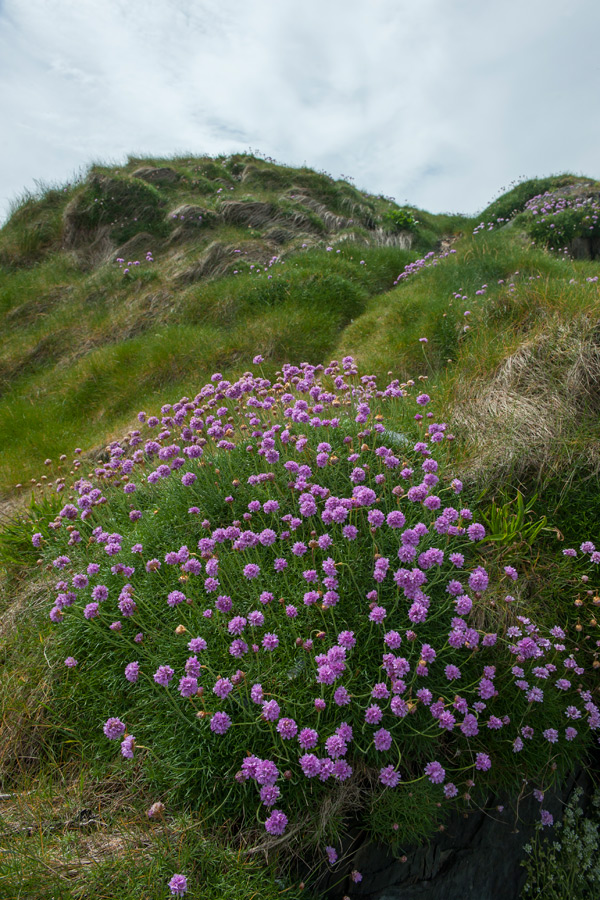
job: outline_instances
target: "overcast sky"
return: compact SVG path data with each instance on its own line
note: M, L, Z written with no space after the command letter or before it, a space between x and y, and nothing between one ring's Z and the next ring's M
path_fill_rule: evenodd
M434 211L477 212L515 178L568 171L600 178L600 56L597 45L600 23L600 0L212 0L0 0L0 221L6 214L10 200L38 181L64 182L93 161L119 163L128 155L226 154L253 149L289 165L302 165L353 178L358 187Z

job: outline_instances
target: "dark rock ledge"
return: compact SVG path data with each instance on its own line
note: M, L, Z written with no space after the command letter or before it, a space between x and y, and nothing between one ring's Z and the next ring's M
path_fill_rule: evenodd
M388 848L366 842L359 846L350 861L344 860L344 870L357 869L362 875L362 881L355 884L348 877L339 882L340 875L333 872L321 886L330 900L341 900L346 896L354 900L518 900L526 879L526 873L520 864L525 855L523 846L533 838L541 804L530 796L518 803L512 798L498 796L489 800L486 812L476 810L466 813L456 812L449 818L443 831L438 832L428 844L406 849L402 858L395 857ZM561 819L563 809L577 786L584 787L584 798L591 794L591 778L582 770L570 777L560 789L547 792L542 807L552 813L555 823Z

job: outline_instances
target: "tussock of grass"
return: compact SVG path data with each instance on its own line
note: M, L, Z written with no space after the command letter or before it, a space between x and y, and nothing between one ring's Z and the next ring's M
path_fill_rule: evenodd
M600 472L600 429L597 424L600 407L600 336L597 324L581 318L566 325L558 321L550 322L544 332L522 343L498 368L491 380L465 383L457 392L454 420L464 433L473 477L493 477L497 482L511 474L524 479L528 476L543 478L554 470L566 472L581 467Z

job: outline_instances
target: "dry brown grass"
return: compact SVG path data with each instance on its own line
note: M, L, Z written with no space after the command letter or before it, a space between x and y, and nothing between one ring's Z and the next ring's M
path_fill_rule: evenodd
M467 454L466 475L474 481L499 480L511 473L521 475L534 472L547 475L550 470L565 469L579 462L593 471L600 471L600 441L584 426L597 422L600 409L600 325L585 316L570 323L550 322L544 331L528 338L501 363L491 379L482 377L458 385L452 419L463 433Z

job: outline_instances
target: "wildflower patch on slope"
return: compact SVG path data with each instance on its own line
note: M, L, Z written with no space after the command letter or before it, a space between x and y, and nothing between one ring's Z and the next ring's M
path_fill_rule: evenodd
M109 753L118 745L125 766L143 760L149 775L212 815L275 841L341 842L345 823L356 815L372 835L387 843L407 842L433 828L445 811L494 786L519 788L527 777L546 787L583 757L600 716L586 682L586 661L559 622L531 622L516 568L480 550L487 534L473 505L461 502L462 484L451 473L452 435L431 397L395 380L382 389L348 357L327 366L286 365L273 383L256 370L231 383L216 372L196 396L163 406L160 417L139 413L140 428L109 447L109 460L75 482L65 507L32 541L58 573L51 619L60 628L53 650L64 658L63 713L75 702L81 735ZM584 565L594 570L600 558L591 541L580 547ZM324 825L318 810L334 797L336 813ZM414 794L423 797L422 809L415 810Z

